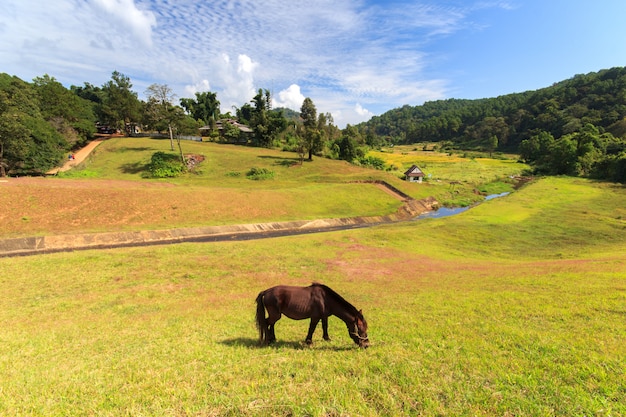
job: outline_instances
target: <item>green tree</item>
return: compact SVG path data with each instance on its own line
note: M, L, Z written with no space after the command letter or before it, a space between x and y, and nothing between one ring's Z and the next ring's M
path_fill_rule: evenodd
M146 113L150 115L149 118L155 126L166 126L169 134L171 150L174 151L174 144L173 131L184 117L181 107L177 107L172 104L176 97L172 90L167 84L155 84L149 86L145 93L148 98L148 102L146 106L147 111ZM181 144L180 138L176 138L179 150L181 162L184 164L185 160Z
M332 114L327 112L328 113L320 113L318 117L318 128L321 133L321 138L322 142L321 145L322 149L326 148L330 144L334 142L341 137L341 130L334 124L334 120Z
M180 98L180 105L185 109L188 114L196 120L202 121L205 125L209 125L213 127L219 116L220 110L220 103L217 99L217 93L207 92L195 92L195 99L191 98Z
M304 100L300 110L300 116L303 122L303 143L305 148L308 153L308 159L310 162L313 158L313 154L322 150L323 148L322 136L318 127L317 110L312 100L307 97Z
M254 115L255 109L249 103L245 103L241 108L236 109L236 115L239 122L245 124L251 124L252 119Z
M57 164L63 157L69 147L67 141L45 120L40 111L36 93L31 85L16 77L12 77L6 74L0 74L0 175L43 173Z
M339 148L339 159L345 160L351 162L358 157L358 145L355 139L348 135L344 135L341 139L338 144Z
M554 142L550 147L545 166L544 167L549 174L556 175L577 175L577 163L578 159L577 154L577 146L576 142L567 136Z
M520 158L524 161L531 164L541 164L543 159L549 154L549 151L555 141L554 137L548 132L543 131L523 141L519 146Z
M257 95L256 94L251 102L254 104L254 111L251 118L251 126L254 131L255 145L260 146L267 147L271 146L271 137L270 135L267 111L268 105L265 100L265 95L262 89L259 89Z
M141 120L141 104L136 93L132 91L132 84L129 77L114 70L111 80L104 84L102 88L102 95L101 114L104 119L103 122L113 127L124 130L127 124Z
M269 90L265 90L259 89L257 94L251 101L254 105L250 121L251 126L254 131L254 141L257 146L270 147L273 145L279 133L283 131L287 126L287 121L283 116L281 111L273 111L271 107L271 96Z
M222 125L223 131L222 136L224 141L232 143L237 143L240 137L241 133L240 129L232 123L227 122L223 122Z
M335 142L339 149L339 159L345 160L351 162L365 155L364 153L360 148L359 140L362 138L357 128L348 124L344 130L341 138Z
M492 135L487 143L487 149L489 153L489 154L491 158L493 153L497 148L499 143L499 139L496 135Z
M101 104L103 100L103 93L101 88L93 85L87 82L85 82L83 87L71 85L70 89L74 94L97 105Z
M58 132L66 138L71 146L83 143L92 138L95 131L95 117L92 103L78 96L71 91L67 89L53 77L46 75L40 77L36 77L33 81L33 86L39 100L40 109L42 116L54 126Z

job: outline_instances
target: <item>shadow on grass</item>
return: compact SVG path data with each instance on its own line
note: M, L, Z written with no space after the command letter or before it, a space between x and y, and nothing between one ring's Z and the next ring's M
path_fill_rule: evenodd
M222 341L221 343L227 346L236 347L244 347L252 349L279 349L290 348L296 350L313 349L317 350L336 351L335 352L352 350L358 349L356 345L337 346L325 341L321 341L315 342L311 345L307 345L304 341L277 341L270 345L260 345L259 340L251 338L245 338L241 338L227 339Z
M123 146L125 147L120 147L115 149L115 152L119 153L134 152L138 152L154 150L154 148L148 147L129 147Z
M284 166L289 167L300 164L300 159L298 158L289 158L273 156L265 155L261 155L257 157L263 159L271 159L275 160L274 165ZM306 158L305 161L307 161Z
M142 163L136 162L135 163L131 163L123 164L120 166L120 170L122 173L129 174L136 174L147 171L147 165Z

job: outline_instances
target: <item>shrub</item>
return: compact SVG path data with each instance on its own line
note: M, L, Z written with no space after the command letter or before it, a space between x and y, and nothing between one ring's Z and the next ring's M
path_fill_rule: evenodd
M385 168L385 162L383 159L373 156L365 156L358 159L361 166L366 166L377 169L382 170L386 169Z
M269 170L265 168L260 168L252 167L246 174L247 177L252 180L259 180L272 179L274 176L274 172Z
M179 155L162 152L157 152L152 155L151 161L148 165L148 171L153 178L168 178L175 177L186 171L186 167L181 161Z

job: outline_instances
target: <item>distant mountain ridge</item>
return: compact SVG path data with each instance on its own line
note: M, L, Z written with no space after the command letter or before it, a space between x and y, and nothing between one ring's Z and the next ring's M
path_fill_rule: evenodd
M427 102L418 106L407 105L389 111L357 126L362 132L384 138L388 142L399 144L448 141L466 148L487 146L487 142L496 137L499 150L517 151L521 142L540 132L547 132L556 138L579 131L587 124L592 124L602 131L609 132L620 139L626 137L626 67L616 67L586 74L580 74L542 89L504 95L497 97L472 100L464 99L450 99Z

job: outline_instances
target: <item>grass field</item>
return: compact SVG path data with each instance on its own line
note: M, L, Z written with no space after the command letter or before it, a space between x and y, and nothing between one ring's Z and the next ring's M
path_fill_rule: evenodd
M189 416L396 416L617 416L626 415L626 189L622 186L569 178L543 178L508 196L486 202L458 216L347 231L261 240L64 253L18 258L0 258L0 415ZM309 322L284 319L277 324L277 345L259 348L254 323L254 299L260 290L278 284L308 285L312 280L326 283L363 311L369 323L372 347L362 351L352 343L341 320L330 318L331 342L323 342L319 328L311 348L302 344ZM240 182L239 190L258 191L242 178L220 176L213 170L215 185L207 178L206 188L223 187L226 181ZM196 188L184 178L150 188L155 198L170 188ZM111 173L109 178L86 181L145 181L126 173ZM306 167L309 178L333 178L333 173ZM280 179L276 165L278 189L295 190L312 184L291 185ZM258 162L241 155L242 168ZM98 154L87 169L98 173ZM355 171L348 176L374 175ZM306 199L299 204L306 211Z
M157 151L169 151L169 140L115 138L103 142L88 161L77 169L59 174L60 178L14 179L0 188L0 201L10 202L0 213L1 237L10 237L117 230L145 230L184 227L315 219L320 218L388 215L397 212L401 202L372 185L357 182L367 180L383 180L416 199L434 196L443 204L468 205L483 198L474 192L479 187L489 187L489 182L506 176L519 174L526 166L491 160L498 168L485 184L469 173L462 177L463 185L451 187L448 181L434 181L418 185L403 181L392 173L357 167L348 163L320 158L300 164L295 154L273 150L211 143L183 142L185 153L205 156L205 160L195 172L170 180L143 179L152 154ZM245 174L253 167L267 169L275 173L272 179L261 181L249 180Z
M388 166L395 168L394 173L398 176L402 176L413 164L418 165L425 175L424 179L428 186L415 189L416 193L411 195L416 198L435 196L443 205L464 206L480 201L474 192L476 189L489 193L497 193L501 191L492 188L494 183L500 184L509 182L508 178L512 176L519 176L528 170L528 166L518 162L516 157L510 156L496 158L488 158L486 154L481 157L468 156L461 154L453 154L422 150L421 146L403 145L376 151L371 151L367 154L384 160Z
M203 154L206 159L197 171L172 180L158 180L141 178L153 152L169 150L169 140L115 138L102 143L91 158L79 169L61 173L60 178L12 179L0 188L0 201L11 202L0 213L1 237L9 237L116 230L143 230L199 226L316 219L329 216L338 217L368 216L394 213L402 203L374 186L351 182L382 178L409 192L416 187L379 171L362 169L349 164L322 159L295 165L295 155L278 151L210 143L183 143L186 153ZM245 173L254 167L268 169L275 173L273 180L254 181L247 178Z

